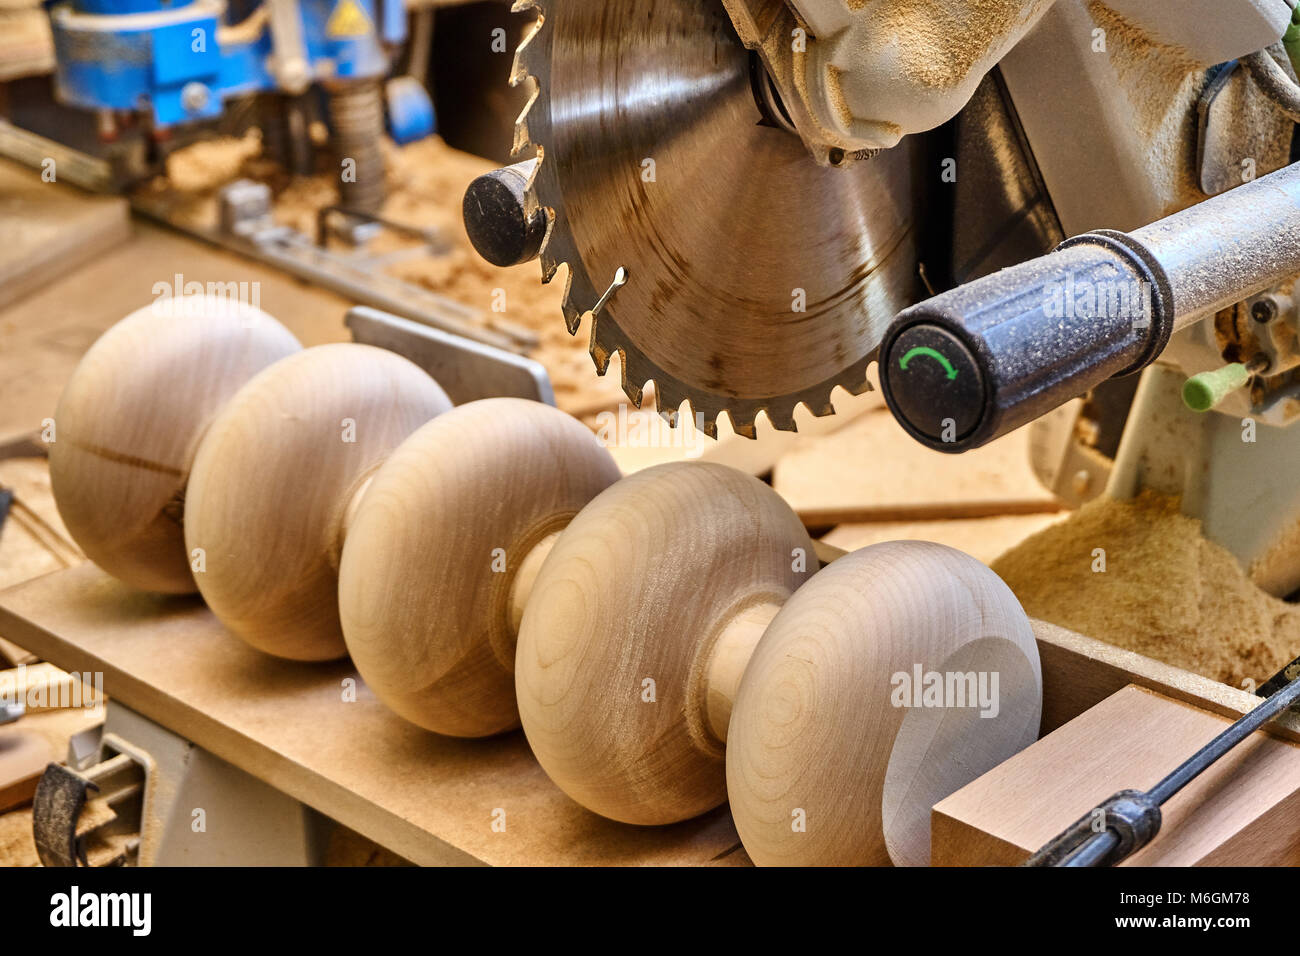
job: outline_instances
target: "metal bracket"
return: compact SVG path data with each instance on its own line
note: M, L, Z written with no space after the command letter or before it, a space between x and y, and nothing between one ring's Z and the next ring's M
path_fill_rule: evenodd
M457 405L489 397L516 397L556 405L554 393L546 368L534 360L368 307L360 306L349 310L345 322L356 342L384 348L406 357L431 375Z
M148 767L138 756L128 752L125 743L106 734L101 745L115 754L84 770L54 763L49 765L38 784L33 803L33 835L39 859L45 867L59 867L132 865L137 861ZM92 800L104 804L113 811L112 818L89 829L79 830L84 807ZM88 845L93 834L114 835L109 852L92 861L88 858Z

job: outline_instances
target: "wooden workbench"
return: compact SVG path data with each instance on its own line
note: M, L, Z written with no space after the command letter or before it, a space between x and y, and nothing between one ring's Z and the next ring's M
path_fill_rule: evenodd
M393 716L366 687L348 662L316 666L265 657L230 635L197 598L165 598L132 591L87 563L0 592L0 635L69 671L102 672L108 696L401 856L421 864L585 865L749 863L726 808L673 827L640 828L608 821L578 806L552 784L532 756L521 732L475 742L439 737ZM506 832L491 830L496 808L506 810ZM344 680L357 680L356 702L344 702Z

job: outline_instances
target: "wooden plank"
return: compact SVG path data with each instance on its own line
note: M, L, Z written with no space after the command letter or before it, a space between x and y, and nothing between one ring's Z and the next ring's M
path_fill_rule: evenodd
M102 672L107 695L405 858L421 863L483 863L509 865L725 864L747 862L726 807L694 820L664 828L633 828L601 818L575 804L548 780L519 732L483 740L457 740L428 733L391 714L365 686L348 662L320 665L297 664L265 657L228 634L197 598L164 598L132 592L90 564L42 577L0 594L0 634L71 672ZM493 832L493 811L505 810L506 832ZM345 701L345 682L356 680L356 701Z
M1111 795L1125 788L1148 789L1228 726L1227 719L1141 688L1130 685L939 803L932 812L933 861L941 865L1015 865ZM1135 866L1250 865L1300 865L1300 830L1293 824L1300 807L1300 746L1258 732L1182 790L1162 807L1163 825L1157 839L1122 864Z
M1033 625L1040 652L1044 689L1043 734L1049 733L1130 684L1138 685L1234 721L1258 705L1261 699L1250 693L1070 631L1050 623L1034 620ZM1280 738L1300 742L1300 716L1288 712L1266 726L1265 732Z
M133 311L155 300L155 283L174 285L178 273L185 282L249 283L250 294L257 289L257 303L284 324L307 346L351 339L342 321L350 304L342 298L307 285L267 266L203 245L177 233L138 223L131 238L111 251L0 311L0 382L4 382L4 402L0 404L0 445L39 432L43 418L52 417L64 385L82 355L103 331Z
M934 520L1060 512L1062 504L1041 485L1029 464L1028 429L1021 429L984 447L956 457L923 447L903 431L885 408L866 414L832 434L805 439L778 462L773 473L773 485L810 527L859 522Z
M822 538L825 542L850 551L892 540L917 540L938 542L965 552L989 565L1002 554L1031 535L1064 517L1059 514L1033 514L932 521L852 523L840 525Z
M125 241L130 233L129 208L126 199L87 193L57 181L45 182L39 173L0 158L0 257L0 308L68 273L84 262Z

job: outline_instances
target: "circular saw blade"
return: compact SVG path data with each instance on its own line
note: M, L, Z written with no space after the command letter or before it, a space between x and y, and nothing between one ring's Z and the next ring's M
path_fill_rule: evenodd
M644 384L653 380L658 409L671 422L686 399L705 432L716 435L716 417L725 410L736 432L753 437L756 414L764 410L777 428L791 430L800 402L817 415L832 414L831 391L839 384L855 395L870 389L865 373L888 323L912 298L915 273L910 156L903 147L842 169L817 166L795 134L762 123L751 87L751 54L741 45L720 0L522 0L516 8L538 8L540 19L516 57L515 82L533 77L537 88L516 130L516 150L532 144L540 158L532 193L552 221L542 254L543 279L550 282L561 264L569 266L564 314L571 333L611 289L622 268L628 281L615 289L593 319L590 349L600 375L614 352L620 354L624 390L639 406Z

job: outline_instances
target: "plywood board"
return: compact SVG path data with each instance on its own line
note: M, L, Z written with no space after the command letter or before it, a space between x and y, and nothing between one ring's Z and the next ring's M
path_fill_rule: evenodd
M933 859L939 865L1016 865L1113 794L1124 789L1147 790L1226 728L1230 720L1141 688L1130 685L936 805L932 817ZM1300 807L1300 746L1258 732L1164 804L1162 829L1154 841L1122 864L1135 866L1246 865L1300 866L1300 830L1293 824Z
M107 695L407 859L421 863L478 863L516 865L697 864L748 862L726 809L672 827L638 828L605 820L580 807L556 788L533 759L521 732L477 741L443 738L410 725L388 711L366 688L348 662L312 666L276 660L256 652L228 634L198 599L162 598L134 593L93 566L85 565L41 578L0 594L0 634L72 672L102 671ZM506 832L493 832L493 812L505 810ZM345 681L357 681L355 702L345 700Z
M773 485L810 527L856 522L930 520L1058 512L1062 504L1038 482L1030 465L1027 429L1021 429L985 447L960 455L947 455L922 446L904 432L886 409L866 414L837 432L804 440L777 463L773 473Z

